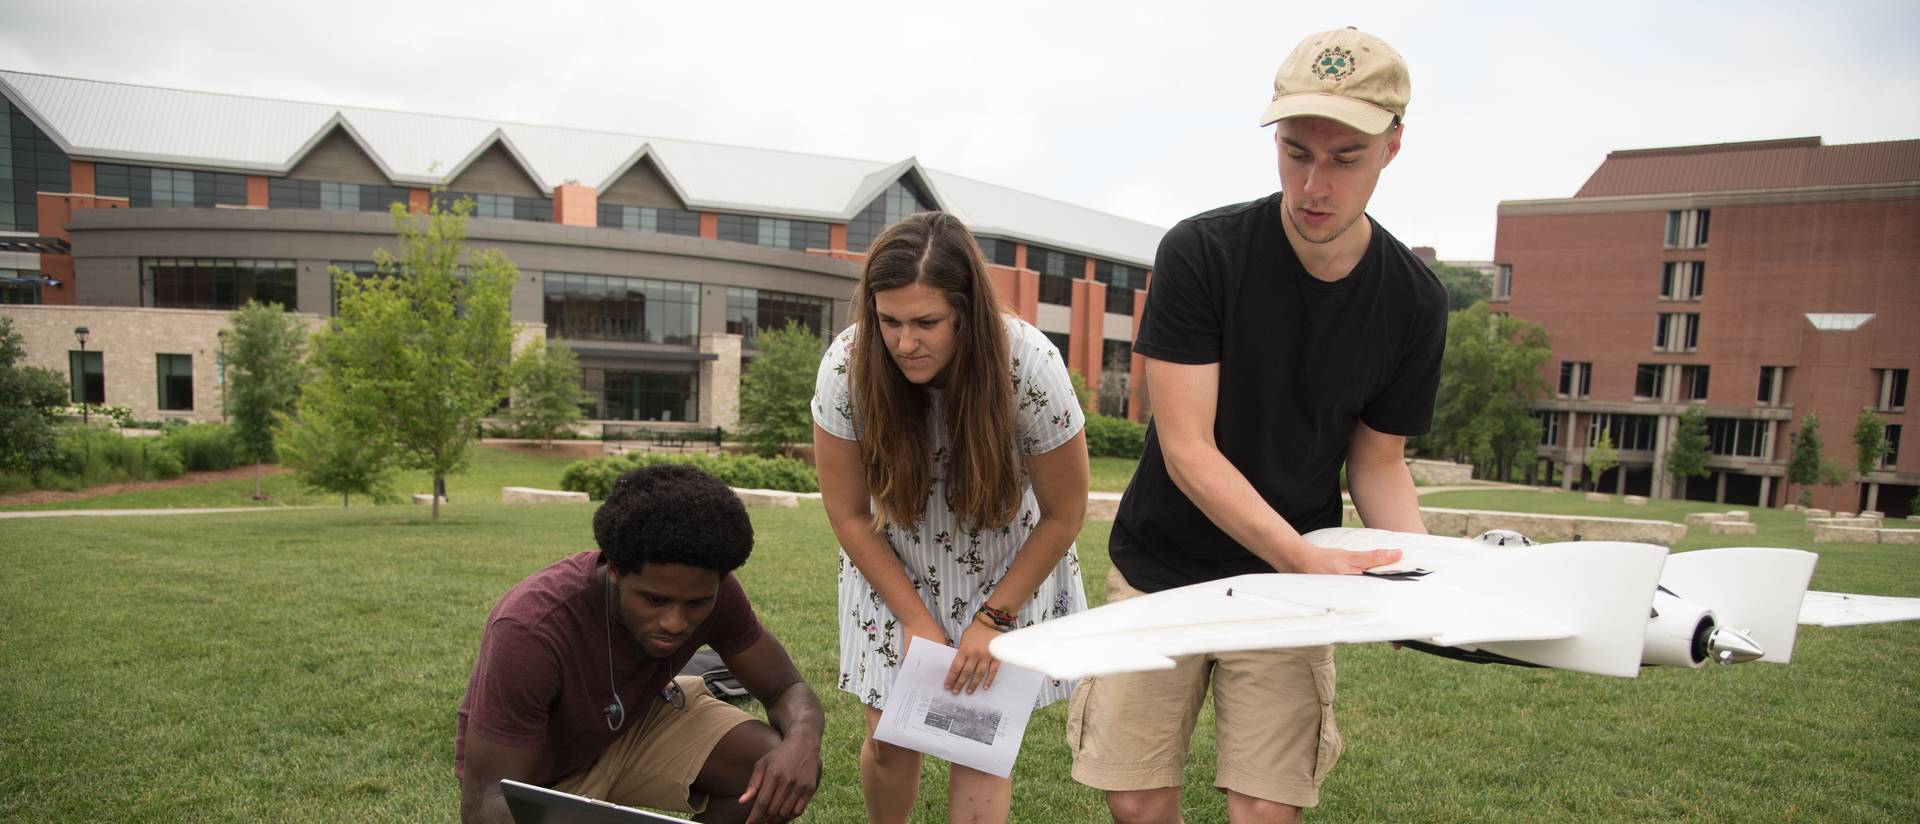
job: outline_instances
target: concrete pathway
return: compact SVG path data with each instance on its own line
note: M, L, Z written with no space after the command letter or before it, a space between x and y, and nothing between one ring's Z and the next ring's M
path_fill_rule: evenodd
M88 516L93 517L116 517L158 515L183 515L224 513L285 511L303 509L312 509L317 507L255 506L250 507L157 509L95 509L16 511L0 512L0 519L14 519Z

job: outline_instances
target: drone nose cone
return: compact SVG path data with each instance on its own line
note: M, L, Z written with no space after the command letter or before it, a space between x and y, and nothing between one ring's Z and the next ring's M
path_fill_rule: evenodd
M1723 664L1743 663L1759 659L1765 654L1764 649L1744 632L1725 626L1713 629L1708 640L1709 651L1713 659Z

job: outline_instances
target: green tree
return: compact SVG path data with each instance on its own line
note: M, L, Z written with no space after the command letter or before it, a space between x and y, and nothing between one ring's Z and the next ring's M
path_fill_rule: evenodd
M397 203L391 211L400 248L398 255L379 249L374 254L379 275L365 278L334 270L340 307L330 327L315 337L316 360L330 391L340 396L339 421L348 431L389 451L397 468L427 471L438 491L448 474L464 471L480 420L494 409L505 395L513 340L508 298L519 274L516 266L496 249L470 254L465 247L466 224L473 202L463 197L448 211L433 205L425 216L414 216ZM433 496L432 519L440 517L439 496Z
M342 494L343 508L349 504L351 494L365 494L376 502L398 501L399 497L393 488L392 462L386 445L377 439L363 437L352 428L350 417L345 414L346 399L339 395L340 382L321 378L307 384L300 398L297 417L281 416L276 437L282 464L290 468L301 485L317 491Z
M1547 333L1537 324L1491 312L1487 303L1482 301L1450 314L1432 431L1418 442L1422 449L1451 459L1472 462L1485 476L1508 480L1515 461L1538 443L1540 424L1532 409L1533 401L1548 389L1539 369L1552 357Z
M1598 436L1596 443L1587 453L1585 463L1592 477L1590 489L1596 489L1601 476L1608 471L1619 466L1618 455L1608 429L1603 427Z
M68 394L65 379L55 371L20 365L26 356L21 336L12 329L12 318L0 317L0 470L24 473L37 482L42 468L52 463L58 454L55 426L57 410L67 404Z
M1840 482L1838 469L1823 457L1823 445L1819 433L1820 422L1816 413L1808 412L1802 419L1800 428L1794 439L1787 469L1787 482L1799 487L1798 502L1803 506L1810 506L1812 502L1812 485L1837 486Z
M1666 453L1665 468L1674 479L1693 477L1705 477L1711 474L1706 464L1710 453L1710 443L1707 431L1707 411L1703 405L1693 404L1679 416L1674 442Z
M1886 419L1870 410L1863 410L1857 419L1852 435L1855 446L1856 475L1863 483L1867 475L1876 470L1881 462L1890 452L1890 445L1885 437L1887 423Z
M1481 301L1489 300L1491 296L1491 286L1487 275L1479 270L1440 263L1431 268L1447 291L1449 312L1466 309Z
M582 418L580 406L587 398L580 386L581 374L577 356L570 347L558 341L537 338L522 350L512 361L509 371L510 402L507 417L522 433L534 433L549 445L555 436Z
M765 455L780 454L788 444L810 440L812 420L809 406L818 369L825 350L825 340L797 322L790 320L783 328L759 330L756 343L759 353L750 364L740 386L740 416L747 440L756 452Z
M256 464L254 499L262 499L260 463L275 459L275 429L279 417L294 412L305 372L302 362L306 346L306 330L301 320L278 305L249 301L231 316L231 330L226 339L226 389L223 399L224 411L231 422L233 435L247 458Z
M1070 384L1084 416L1096 413L1097 409L1089 408L1093 397L1084 375L1079 370L1069 369Z

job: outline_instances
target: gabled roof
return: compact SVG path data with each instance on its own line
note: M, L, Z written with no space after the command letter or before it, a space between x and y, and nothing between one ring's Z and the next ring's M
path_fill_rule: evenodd
M1574 197L1594 197L1689 193L1913 182L1920 181L1920 139L1825 146L1819 137L1621 151L1612 151Z
M979 234L1013 239L1148 267L1164 229L1080 206L925 168L915 158L886 162L605 132L149 87L0 70L0 89L75 159L284 175L336 128L343 129L396 185L429 186L450 181L492 146L498 143L544 192L565 181L608 188L644 157L650 159L689 208L840 222L853 218L893 181L908 177L942 208L958 214Z

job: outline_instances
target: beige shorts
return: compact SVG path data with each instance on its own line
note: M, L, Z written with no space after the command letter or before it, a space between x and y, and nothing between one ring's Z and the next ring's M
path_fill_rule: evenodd
M711 696L698 676L681 676L675 679L684 699L678 706L654 695L641 722L625 731L592 766L558 781L555 790L625 805L697 813L706 808L708 797L690 789L716 744L736 726L754 719L752 715Z
M1192 731L1211 685L1216 717L1216 788L1303 808L1317 805L1319 786L1339 758L1342 745L1333 714L1335 673L1331 646L1180 657L1172 670L1083 679L1071 698L1067 733L1073 758L1072 778L1083 784L1106 791L1142 790L1182 786ZM1109 604L1138 594L1115 569L1107 580Z

